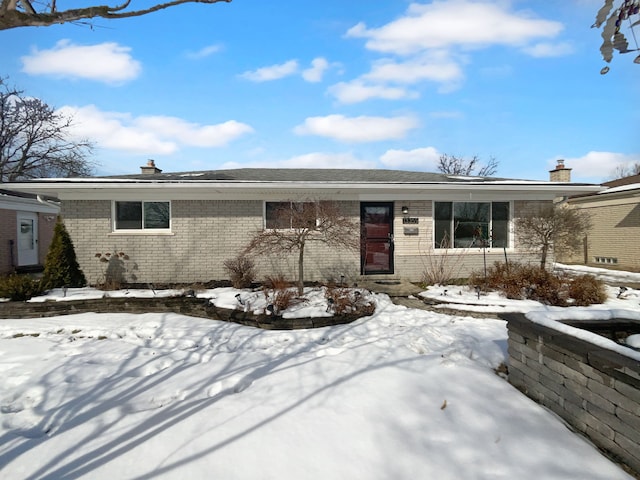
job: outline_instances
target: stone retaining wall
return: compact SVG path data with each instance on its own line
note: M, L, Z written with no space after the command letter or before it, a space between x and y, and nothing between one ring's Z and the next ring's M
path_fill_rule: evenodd
M161 313L172 312L216 320L227 321L258 328L274 330L285 330L315 328L350 323L363 316L355 314L326 317L302 318L285 318L266 315L255 315L249 312L216 307L206 299L189 297L147 298L107 298L77 301L41 302L10 302L0 303L0 319L17 318L34 318L94 312L95 313Z
M640 361L567 334L532 322L521 314L504 315L508 322L509 382L531 398L553 411L615 459L635 470L636 475L640 473Z

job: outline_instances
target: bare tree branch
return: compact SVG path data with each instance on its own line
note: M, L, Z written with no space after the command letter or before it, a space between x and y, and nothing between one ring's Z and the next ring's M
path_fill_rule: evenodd
M515 220L516 232L518 239L518 243L524 247L539 251L541 255L540 267L544 270L549 253L553 251L557 253L575 251L583 244L583 239L591 226L591 220L587 213L581 210L560 206L549 205L541 208L533 214Z
M93 165L86 157L91 153L92 145L88 140L77 141L71 140L68 133L72 123L71 119L56 113L54 109L39 99L24 96L22 91L7 86L0 77L0 183L32 178L48 177L86 176L91 174Z
M467 160L454 155L444 154L440 156L437 167L439 171L445 174L468 176L481 176L485 177L494 175L497 171L499 163L494 157L490 157L489 161L485 165L481 166L479 165L480 160L478 156L474 156ZM478 169L477 173L474 172Z
M354 251L360 250L360 234L358 222L343 214L338 203L331 201L318 201L296 202L286 201L274 213L273 225L267 225L268 229L256 233L245 250L244 254L273 255L281 256L298 252L298 292L302 296L304 281L304 254L307 243L315 242L322 243L331 247Z
M55 0L49 6L44 4L39 10L35 10L31 3L27 0L0 0L0 30L22 27L35 26L47 26L90 19L98 17L109 19L117 19L144 15L175 6L187 3L195 3L212 4L222 2L228 3L232 0L174 0L169 2L157 4L145 9L126 11L130 4L130 0L122 4L113 6L103 5L91 6L83 8L71 9L58 11Z

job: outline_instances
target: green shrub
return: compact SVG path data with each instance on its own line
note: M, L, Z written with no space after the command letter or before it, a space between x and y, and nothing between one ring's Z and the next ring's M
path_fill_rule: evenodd
M13 301L25 301L42 293L41 282L27 275L10 274L11 275L0 278L0 298L8 298Z
M583 306L587 306L593 304L600 304L605 302L607 298L604 282L591 275L585 274L572 279L569 285L569 295L574 301L574 305Z
M42 281L42 288L46 290L59 287L82 287L86 285L86 279L78 264L72 241L62 221L59 219L54 229L54 233L45 262L45 266Z

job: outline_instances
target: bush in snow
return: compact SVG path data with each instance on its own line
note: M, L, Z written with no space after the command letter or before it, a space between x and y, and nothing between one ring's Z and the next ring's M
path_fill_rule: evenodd
M569 295L574 301L574 305L585 306L593 304L602 304L607 298L604 282L591 275L586 274L573 278L569 285Z
M225 260L223 264L225 271L229 274L232 285L235 288L241 289L250 287L256 277L255 262L246 256L239 256L231 259Z
M274 277L267 277L264 282L264 293L269 310L274 316L278 316L290 307L303 302L304 300L297 295L296 289L292 287L291 283L287 281L281 276Z
M25 301L37 295L41 294L43 290L40 281L34 279L28 275L11 274L11 275L0 278L0 298L8 298L13 301Z
M82 287L86 285L86 279L78 264L73 244L71 239L62 221L59 217L55 226L53 236L45 262L45 266L42 281L42 289L48 289L59 287Z
M514 263L509 264L498 262L487 269L486 279L483 272L474 272L469 279L470 286L484 290L499 290L508 298L515 299L532 299L549 305L562 306L566 305L564 283L562 279L552 273L537 266Z
M375 306L368 296L363 295L361 291L342 287L328 286L325 290L325 297L329 305L330 310L336 315L359 313L365 316L374 314Z

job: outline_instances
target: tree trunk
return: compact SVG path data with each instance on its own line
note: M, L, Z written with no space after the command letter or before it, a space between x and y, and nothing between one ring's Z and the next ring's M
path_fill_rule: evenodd
M546 244L542 246L541 256L540 267L543 271L545 269L549 246L550 245Z
M303 265L304 257L304 243L300 245L298 263L298 293L301 297L304 293L304 269Z

